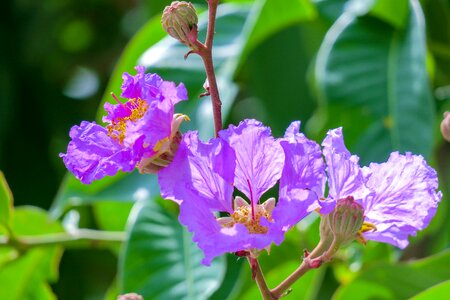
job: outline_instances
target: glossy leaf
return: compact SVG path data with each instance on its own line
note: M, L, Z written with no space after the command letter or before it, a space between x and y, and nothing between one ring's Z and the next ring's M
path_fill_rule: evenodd
M0 299L18 300L25 299L37 299L41 300L52 299L56 299L51 290L47 282L50 281L57 281L59 261L62 253L62 249L54 246L31 249L20 256L16 259L5 263L0 269L0 281L3 287L9 287L0 289ZM39 235L58 232L62 231L60 224L49 218L45 211L34 207L18 207L15 211L11 229L17 235L23 236L32 235Z
M316 17L315 7L307 0L263 0L261 1L254 1L256 2L247 20L244 32L247 38L245 45L240 58L241 63L246 60L251 51L267 38L279 31L298 22L311 20Z
M159 195L159 188L154 176L139 174L138 170L128 174L120 173L113 177L106 177L101 180L96 181L89 185L83 184L71 174L67 174L57 195L50 211L53 216L57 217L64 213L66 209L72 206L88 205L94 203L107 201L130 202L141 200L148 200L155 196Z
M125 245L119 268L119 284L121 293L134 292L142 295L146 299L191 299L195 300L206 299L219 287L223 279L225 271L225 265L223 257L214 260L209 268L201 264L203 253L192 241L192 236L181 226L176 218L156 204L147 203L143 205L138 202L132 214L134 219L129 230L129 238Z
M431 287L420 293L411 298L413 300L417 300L438 299L445 299L450 293L450 280L446 281Z
M429 156L431 152L434 120L433 107L425 63L426 55L424 21L419 3L415 0L411 0L409 21L405 29L397 29L369 16L360 17L347 10L336 22L328 32L318 54L315 72L315 76L319 98L325 102L343 104L349 107L363 107L374 120L355 147L356 151L361 154L363 162L384 160L392 150L408 151Z
M333 298L337 300L344 299L381 299L406 299L430 287L450 278L450 268L448 268L450 261L450 250L421 260L406 263L390 264L383 263L366 269L353 281L346 285L340 287Z
M6 226L10 226L10 221L13 203L13 196L4 176L3 172L0 171L0 225Z

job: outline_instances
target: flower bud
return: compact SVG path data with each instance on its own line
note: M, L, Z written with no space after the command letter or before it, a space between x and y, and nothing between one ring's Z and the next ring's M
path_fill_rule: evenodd
M364 210L361 204L357 203L352 196L348 196L348 197L338 200L335 209L328 215L326 217L330 228L333 233L335 243L340 246L344 245L352 241L356 238L359 231L360 230L364 220Z
M117 299L120 300L141 300L145 299L140 295L135 293L127 293L129 294L119 295Z
M442 135L446 141L450 142L450 112L446 111L444 114L444 118L441 123L440 127Z
M198 49L194 42L196 42L198 37L198 28L197 30L198 17L196 11L194 7L190 2L179 1L175 1L170 5L165 8L163 13L161 22L164 30L172 37L178 40L192 49L194 50Z

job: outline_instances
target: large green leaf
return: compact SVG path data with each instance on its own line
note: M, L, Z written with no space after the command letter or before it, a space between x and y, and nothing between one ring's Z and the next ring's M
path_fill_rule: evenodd
M13 203L13 196L4 176L3 172L0 171L0 225L6 226L9 227L10 223L10 217L12 209Z
M383 263L366 269L353 281L346 285L340 287L337 291L334 298L335 300L346 299L406 299L430 287L450 278L450 250L421 260L405 263L391 264Z
M443 282L432 287L422 292L411 298L411 299L416 300L438 299L443 299L447 298L450 293L450 280L446 280L448 281Z
M85 185L78 180L71 174L67 174L60 188L50 211L53 216L57 217L61 215L68 207L91 204L102 201L106 201L129 202L141 200L149 200L153 197L159 195L159 189L156 180L153 176L139 174L138 170L128 174L120 173L113 177L106 177L101 180L96 181L89 185Z
M0 289L0 299L18 300L25 299L36 299L38 300L55 299L47 282L56 280L58 276L58 270L59 262L62 252L61 247L51 246L46 247L34 248L23 253L16 259L5 263L0 269L0 281L3 288ZM63 227L57 222L50 219L45 211L34 207L18 207L15 211L11 228L14 234L18 236L23 236L40 235L50 233L61 232Z
M363 162L384 160L392 150L410 151L428 156L430 155L433 142L433 125L434 121L433 106L425 63L426 57L425 34L423 15L418 1L411 0L408 25L403 29L395 28L371 16L361 16L351 11L345 11L328 32L318 54L315 72L318 96L323 102L343 104L348 107L362 107L374 120L355 149L362 157Z
M166 300L175 299L191 299L195 300L206 299L218 288L223 279L225 271L225 265L223 257L214 260L209 268L201 264L202 252L192 241L192 235L185 230L179 223L177 218L155 203L148 203L144 205L137 203L134 212L134 221L129 229L129 238L125 245L119 268L119 284L121 293L132 292L140 293L146 299L162 299Z
M244 29L244 34L246 37L246 42L240 58L240 63L243 63L252 50L274 33L294 24L302 21L313 20L316 16L315 8L309 0L263 0L259 1L256 1L252 11L247 20L246 26Z

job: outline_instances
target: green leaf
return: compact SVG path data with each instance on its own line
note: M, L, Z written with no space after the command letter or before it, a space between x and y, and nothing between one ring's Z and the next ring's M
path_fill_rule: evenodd
M137 170L132 173L119 173L115 176L111 177L106 177L100 180L96 181L89 185L83 184L70 173L67 174L62 184L50 211L52 216L57 217L61 216L68 207L75 206L86 205L104 201L131 202L140 200L144 201L149 200L153 197L159 195L159 189L156 178L153 176L140 174Z
M318 96L322 103L338 103L350 107L359 107L365 110L370 119L374 120L355 147L364 162L385 160L392 150L409 151L429 157L432 149L433 137L434 109L425 65L426 55L424 20L419 3L415 0L410 0L410 16L407 26L403 29L394 28L374 18L367 16L360 17L345 11L328 32L318 54L315 71Z
M55 299L47 282L57 280L59 263L63 250L59 247L48 247L34 248L29 250L16 259L3 264L0 270L0 281L3 287L9 287L0 289L0 299L16 300L27 299ZM15 211L11 229L13 233L17 236L37 235L49 233L61 232L63 227L57 222L50 219L45 211L35 207L17 207Z
M248 18L244 30L244 34L246 37L246 42L240 58L240 63L246 60L251 51L268 37L277 32L298 22L311 20L316 17L315 7L307 0L262 0L260 1L256 1Z
M346 299L407 299L428 288L450 278L450 251L446 251L430 257L412 262L393 264L382 263L366 269L353 281L346 285L340 287L336 292L334 296L335 300Z
M377 0L372 8L370 13L374 16L379 18L385 21L395 27L399 28L403 28L406 23L407 23L409 10L408 5L408 0L398 0L394 1L390 0Z
M11 215L13 204L13 197L10 189L4 176L3 172L0 171L0 225L2 225L9 228L10 224Z
M123 255L119 267L119 284L121 293L135 292L142 295L146 299L162 299L166 300L175 299L207 299L219 286L223 279L225 271L225 265L223 257L215 259L209 268L201 264L202 252L192 241L192 236L181 226L176 218L156 204L147 203L143 205L138 202L132 214L135 219L129 230L129 240L125 243Z
M422 292L411 298L413 300L418 300L437 299L443 299L447 298L450 293L450 280L448 280L429 288Z

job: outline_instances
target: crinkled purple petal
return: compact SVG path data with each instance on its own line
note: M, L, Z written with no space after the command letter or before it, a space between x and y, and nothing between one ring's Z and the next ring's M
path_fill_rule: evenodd
M144 135L144 146L147 152L145 156L149 157L158 151L154 148L157 143L162 140L170 137L171 133L171 128L174 112L174 106L169 102L162 101L164 102L152 102L142 118L136 121L129 121L127 122L125 143L131 145L140 137Z
M280 189L279 200L273 212L272 216L276 224L285 232L297 223L313 210L318 207L317 200L322 196L325 182L325 166L322 157L321 149L317 143L306 138L303 134L299 133L300 126L300 122L293 122L286 131L285 138L280 142L285 154L285 162L280 182Z
M328 183L329 189L327 201L336 201L339 199L349 196L353 196L358 201L360 201L369 193L364 184L364 177L359 165L359 158L355 155L351 155L345 146L341 127L336 129L329 130L322 144L323 148L323 154L325 158L327 166Z
M132 109L127 104L115 104L115 105L105 101L104 108L107 113L107 115L102 118L102 121L111 123L112 121L125 118L131 115L132 113Z
M177 86L172 82L165 81L161 84L160 89L161 93L164 99L164 101L169 101L174 105L181 101L186 100L188 99L187 92L187 91L183 83L181 83Z
M163 81L159 75L149 73L145 75L145 67L141 66L135 67L137 74L133 76L126 72L122 75L123 83L121 87L122 91L121 96L128 99L139 98L147 100L149 103L154 100L161 100L161 94L159 88Z
M422 156L413 155L409 153L403 156L394 151L387 162L381 164L371 163L369 168L372 174L368 176L367 185L373 192L372 196L366 198L363 202L367 222L373 223L378 229L374 232L365 233L365 238L388 243L404 249L408 244L408 236L415 235L418 230L422 230L428 225L435 213L442 194L437 191L438 185L438 179L435 170L428 165Z
M204 253L205 257L201 262L206 265L210 265L211 261L216 257L229 252L233 253L241 250L258 249L263 249L271 244L273 240L272 235L268 234L249 234L247 228L241 224L237 224L230 228L220 226L210 208L204 203L208 201L194 192L189 195L190 191L185 194L186 198L180 205L180 213L179 217L180 223L184 224L193 235L193 241L197 243Z
M107 175L111 176L116 174L120 169L126 172L132 171L137 163L141 158L142 153L124 147L108 136L106 129L94 123L83 121L80 126L73 126L70 131L70 136L72 140L69 143L66 154L60 154L67 168L79 179L85 184L89 184L93 181L102 178Z
M178 151L173 161L170 165L159 172L159 181L163 197L177 201L178 203L187 201L187 205L192 205L196 207L201 205L207 207L211 210L232 213L233 178L235 167L235 156L233 151L226 143L219 139L213 139L208 143L204 143L199 140L197 132L189 132L184 135ZM186 195L198 195L197 198L203 199L203 202L196 202Z
M281 175L284 162L284 153L278 141L272 137L270 128L266 127L259 121L250 119L242 121L237 127L231 125L228 129L222 130L219 134L221 138L228 142L231 147L235 150L237 163L236 172L235 186L245 194L250 199L251 197L248 182L249 181L252 189L254 201L258 202L262 194L275 185Z

